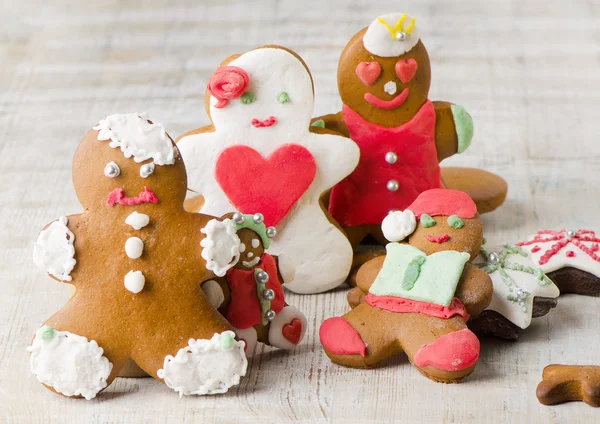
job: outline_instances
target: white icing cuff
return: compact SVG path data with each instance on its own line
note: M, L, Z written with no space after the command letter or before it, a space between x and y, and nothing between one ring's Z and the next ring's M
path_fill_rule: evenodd
M276 314L275 318L271 321L269 331L269 343L273 346L283 349L291 349L297 346L304 336L305 335L308 323L304 314L296 308L292 306L285 306L280 312ZM284 332L284 328L288 325L292 326L289 330L294 329L293 322L294 318L298 320L300 324L300 333L297 341L293 338L290 333ZM288 337L292 337L291 341Z
M381 226L384 237L391 242L398 242L403 240L415 231L416 227L416 218L413 212L408 209L404 211L394 211L389 213L384 219Z
M378 17L368 28L363 37L363 45L368 52L374 55L382 57L397 57L402 55L411 50L419 42L419 35L417 27L414 24L414 19L402 13L393 13Z
M75 235L67 228L68 219L63 216L58 220L51 223L49 227L41 231L34 246L33 258L35 265L61 281L71 281L70 273L73 269L76 263L74 258L75 252L74 245Z
M245 343L234 340L235 333L231 331L226 331L220 334L216 333L211 339L190 339L187 347L180 349L174 357L169 355L165 358L163 368L157 371L158 378L164 379L167 386L179 393L180 397L184 395L201 395L225 393L230 387L239 384L240 377L245 375L247 368L247 360L244 350Z
M216 275L220 277L224 276L228 270L234 266L238 261L240 257L240 240L236 233L236 228L232 221L228 219L221 221L214 219L209 221L205 227L200 231L207 236L200 243L203 248L201 256L206 260L206 268L211 271Z
M91 400L102 390L107 387L107 380L112 370L112 365L103 354L103 349L93 340L88 342L87 338L64 331L57 331L48 326L44 326L38 330L31 346L26 349L31 353L30 364L31 371L41 383L51 387L57 392L67 396L83 396L86 400Z

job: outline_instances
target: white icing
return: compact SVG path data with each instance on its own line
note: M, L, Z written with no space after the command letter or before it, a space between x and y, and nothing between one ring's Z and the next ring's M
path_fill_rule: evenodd
M256 257L250 261L242 261L242 265L247 268L253 268L257 265L260 260L260 257Z
M249 74L249 89L257 99L252 103L244 106L238 99L229 101L228 105L220 109L215 108L216 99L211 97L210 112L216 132L188 135L177 142L188 169L188 182L191 189L202 194L205 202L199 213L220 216L235 209L216 181L214 174L214 166L220 152L226 147L240 144L250 146L264 157L280 146L292 142L306 148L314 157L317 167L316 176L307 190L277 226L278 237L271 240L270 253L278 256L287 255L287 269L296 271L283 274L287 289L300 293L316 293L332 289L344 282L350 270L353 256L352 248L343 233L330 223L319 204L319 196L351 173L358 163L359 151L355 143L344 137L327 134L320 135L308 132L313 109L313 96L310 75L299 60L293 55L281 49L262 48L243 54L229 64L240 67ZM270 116L275 116L279 122L268 128L253 128L249 121L254 118L262 120ZM278 103L276 95L282 91L288 92L290 102L283 104Z
M246 248L246 245L244 243L240 243L240 248L239 246L240 253L241 253L245 252Z
M248 328L244 329L233 328L238 338L245 343L246 349L245 347L245 352L247 357L253 356L255 347L256 347L258 339L257 338L257 333L253 326Z
M127 159L133 156L135 162L142 162L152 158L157 165L170 165L175 164L176 150L162 125L156 123L150 124L148 116L144 113L132 113L128 114L118 114L110 115L103 119L93 129L98 131L98 140L105 141L110 139L109 146L113 148L120 148Z
M247 258L252 258L254 255L254 253L250 251L251 252L249 252L246 254Z
M411 50L419 42L419 33L416 25L404 40L397 40L388 30L385 25L381 23L376 19L368 28L363 37L363 44L366 50L374 55L382 57L395 57L400 56ZM391 27L394 28L396 24L401 17L403 13L392 13L380 17ZM406 16L403 28L407 29L412 21L412 17Z
M125 223L130 226L136 230L139 230L143 228L148 225L149 221L148 215L140 213L134 211L126 218Z
M295 307L287 305L281 311L276 314L275 318L271 321L269 331L269 343L273 346L283 349L291 349L297 346L283 336L282 330L285 325L290 323L294 319L298 319L301 323L301 334L299 342L302 340L306 332L307 326L307 321L305 315Z
M145 277L141 271L133 271L133 270L125 275L124 280L124 285L126 289L135 294L136 294L142 291L145 285Z
M68 219L63 216L56 221L52 222L47 228L41 231L34 246L33 254L33 258L35 265L61 281L71 281L70 273L73 269L76 263L74 258L75 252L74 245L75 235L67 228Z
M257 239L252 239L251 242L251 246L254 248L258 248L260 244L260 241Z
M216 333L210 340L204 339L195 340L190 338L188 346L179 350L175 356L168 355L164 361L163 369L158 370L157 375L164 380L167 386L179 393L180 397L184 395L199 395L225 393L231 386L239 384L240 377L246 375L247 361L244 351L244 343L234 340L229 348L221 346L221 337L234 338L235 334L231 331L226 331L220 334Z
M384 86L383 88L386 93L390 95L394 95L397 91L397 86L396 82L392 81L388 81Z
M225 297L222 289L220 285L217 281L213 280L208 280L202 284L202 289L207 298L209 302L214 308L218 308L222 305L225 300Z
M31 353L30 362L31 371L41 383L51 387L56 391L66 396L82 396L88 400L93 399L102 390L107 387L107 381L113 366L103 354L103 349L93 340L89 342L86 338L64 331L56 331L46 326L38 330L31 346L26 349Z
M398 242L403 240L408 236L413 233L416 228L416 218L413 212L408 209L404 211L394 211L389 213L384 219L381 226L384 237L391 242Z
M220 277L224 276L228 270L234 266L238 262L240 255L240 240L236 233L236 228L231 220L227 219L220 221L214 219L209 221L205 227L200 231L207 236L200 242L203 248L201 256L207 261L206 268L211 271L216 275Z
M126 240L125 245L125 250L128 257L134 259L138 259L142 255L144 247L144 242L140 238L136 237L131 237Z
M492 301L487 309L492 310L497 312L519 327L525 329L530 325L532 317L534 297L540 297L557 298L560 293L556 285L552 283L545 285L541 284L535 275L522 271L517 271L504 268L509 277L513 280L518 288L510 289L501 276L499 270L489 274L492 280L494 293ZM530 258L522 256L518 254L509 254L506 259L509 262L535 268L537 268ZM519 303L508 300L509 295L515 295L519 288L531 294L524 299L524 308ZM484 261L480 255L474 262L479 263ZM495 253L499 253L502 249L494 249Z

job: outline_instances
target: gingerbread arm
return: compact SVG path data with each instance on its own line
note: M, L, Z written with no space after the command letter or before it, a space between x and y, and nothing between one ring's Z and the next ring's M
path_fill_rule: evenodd
M228 305L230 300L230 290L226 278L216 277L205 281L201 283L201 287L209 302L216 310L220 308Z
M540 403L547 405L551 405L564 402L575 401L583 401L589 405L596 407L600 406L600 366L549 365L544 368L542 375L542 380L539 384L536 390L536 395Z
M434 102L434 106L436 114L435 139L438 156L438 162L455 154L464 152L470 145L473 135L473 122L471 116L461 106L447 102L439 101Z
M340 112L336 114L330 114L314 118L311 121L311 126L310 128L311 132L320 133L327 133L322 131L324 129L333 131L346 137L349 137L349 133L347 128L342 117L342 113Z
M76 272L73 272L76 267L77 262L76 255L76 231L80 221L80 215L72 215L68 216L64 216L46 225L40 232L34 246L33 259L36 266L46 272L50 277L59 282L63 282L71 284L75 284L75 276Z
M377 276L383 265L385 259L385 255L383 255L370 260L363 265L358 271L356 278L357 288L361 290L366 294L375 280Z
M487 273L472 264L468 263L466 264L455 294L461 301L470 315L477 315L488 307L493 297L493 287L491 279Z

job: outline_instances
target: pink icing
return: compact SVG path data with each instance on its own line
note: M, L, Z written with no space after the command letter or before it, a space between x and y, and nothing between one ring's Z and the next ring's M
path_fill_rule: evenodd
M457 315L463 317L465 321L469 319L469 315L461 301L455 297L449 306L440 305L432 303L413 300L392 296L379 296L369 293L364 299L366 303L374 307L388 311L398 313L417 313L440 318L447 319Z
M566 254L567 257L575 257L575 252L573 251L567 251Z
M449 240L450 238L451 237L447 234L440 234L436 236L429 235L425 235L426 239L431 242L440 244Z
M397 62L395 66L395 70L397 75L403 83L407 83L412 80L417 70L418 65L414 58L409 58L405 59L402 59Z
M145 203L150 203L157 204L158 200L157 196L150 190L146 187L144 187L144 191L140 192L138 196L134 197L128 197L124 195L122 188L116 188L112 190L109 194L106 202L108 206L114 206L117 204L124 206L130 206L137 205Z
M338 355L347 355L358 354L362 356L366 356L366 346L357 331L345 320L341 317L334 317L324 321L319 330L320 341L324 348L330 353Z
M427 214L431 216L447 216L456 215L464 219L469 219L474 217L477 213L477 208L474 202L466 193L456 190L438 188L423 191L407 209L410 209L418 219L423 214Z
M465 329L446 334L438 338L433 342L422 347L417 352L413 359L414 364L419 367L431 366L444 371L458 371L463 370L472 366L477 362L480 350L480 343L476 336L468 329Z
M595 232L588 230L578 230L573 237L569 237L565 229L557 231L547 230L542 230L537 233L532 240L523 242L517 243L518 246L530 246L539 243L556 242L547 250L543 254L538 261L539 265L545 265L554 256L560 252L565 247L570 244L577 247L595 261L600 262L600 257L596 255L600 239L596 237ZM575 251L569 251L565 253L567 257L575 257ZM591 247L585 246L585 243L592 243Z
M355 72L362 83L366 86L372 86L381 74L381 68L378 62L362 62L357 65Z
M383 100L371 93L365 93L364 98L367 102L374 106L378 108L385 109L393 109L398 107L403 104L407 97L409 93L409 89L405 88L403 91L391 100Z
M270 116L270 117L264 120L265 121L260 121L257 119L252 119L251 123L254 127L258 128L265 127L270 127L275 124L277 120L274 116Z
M211 95L217 99L218 101L215 107L218 108L222 108L227 105L228 101L234 99L241 97L246 90L249 82L249 78L246 72L241 68L233 66L223 66L216 69L215 71L208 81L207 88Z

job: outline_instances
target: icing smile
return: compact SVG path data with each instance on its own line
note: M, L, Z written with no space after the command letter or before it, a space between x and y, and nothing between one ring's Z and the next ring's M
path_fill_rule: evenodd
M257 119L252 119L251 123L255 128L270 127L275 124L277 120L274 116L270 116L270 117L264 120L265 121L260 121Z
M247 268L252 268L256 266L259 262L260 261L260 257L256 256L258 257L256 257L250 261L242 261L242 265Z
M427 240L433 243L437 243L440 244L445 242L449 240L450 238L451 237L447 234L440 234L436 236L427 235L425 236Z
M398 107L403 104L407 97L409 93L409 89L405 88L404 90L391 100L384 100L378 97L371 93L365 93L364 99L373 106L383 109L393 109Z
M157 204L158 200L157 196L150 190L146 187L144 187L144 191L140 192L138 196L132 197L128 197L124 195L122 188L116 188L112 190L109 194L106 202L108 206L114 206L118 204L124 206L128 206L139 205L145 203L150 203Z

